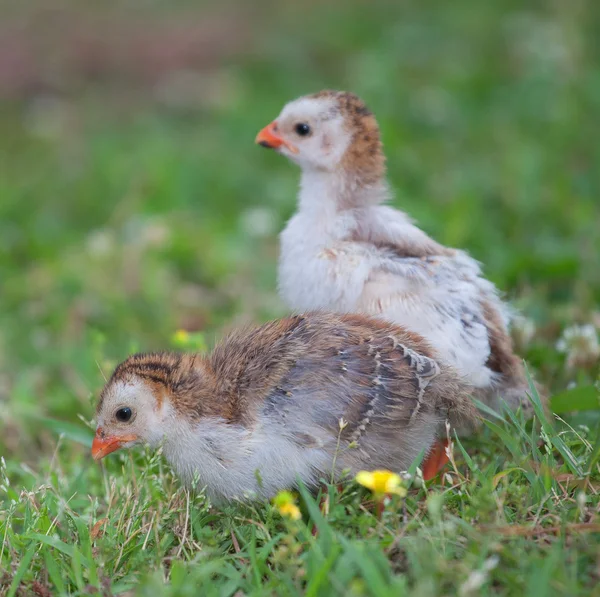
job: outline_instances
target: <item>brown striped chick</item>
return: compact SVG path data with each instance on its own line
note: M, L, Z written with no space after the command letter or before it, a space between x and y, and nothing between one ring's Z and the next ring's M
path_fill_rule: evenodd
M288 223L282 234L278 281L280 294L290 308L299 311L322 309L339 312L359 312L380 316L424 337L444 361L456 369L476 390L477 397L498 409L500 397L514 408L531 406L526 394L528 387L521 360L514 352L508 331L509 309L500 299L494 285L482 277L478 263L466 253L440 245L412 223L405 213L384 205L390 196L385 176L385 158L375 117L358 97L348 92L325 91L302 97L286 105L278 117L258 134L256 142L279 152L298 164L302 170L297 212Z
M97 408L97 429L91 452L96 460L120 448L142 443L159 447L178 476L187 484L198 483L213 501L271 497L280 490L294 486L298 477L311 488L333 473L338 477L346 470L386 468L395 471L406 470L422 451L430 456L423 467L426 478L434 476L445 461L445 454L434 451L436 441L445 436L445 420L471 419L474 415L467 387L453 370L437 362L433 352L422 338L399 327L363 316L314 313L273 321L255 329L234 332L209 355L164 353L133 355L118 366L102 392Z

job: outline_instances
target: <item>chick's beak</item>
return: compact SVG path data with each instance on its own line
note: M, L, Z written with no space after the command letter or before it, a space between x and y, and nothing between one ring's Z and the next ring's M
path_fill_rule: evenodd
M276 149L283 146L293 153L298 153L298 149L293 145L285 140L281 135L277 133L277 124L275 120L259 132L255 140L256 143L267 148Z
M97 461L109 454L117 450L125 444L131 442L135 441L139 438L134 434L117 437L115 436L106 436L100 426L96 431L91 450L93 459Z

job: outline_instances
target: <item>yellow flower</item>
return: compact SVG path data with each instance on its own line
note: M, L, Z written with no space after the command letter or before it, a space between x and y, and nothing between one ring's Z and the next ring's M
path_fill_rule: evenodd
M402 497L406 496L407 492L406 488L402 485L400 475L387 470L376 470L374 471L360 471L355 478L356 482L372 491L377 496L382 496L386 494L395 494Z
M297 520L301 518L301 514L300 510L296 504L293 494L288 491L282 491L277 494L273 500L274 505L282 516L287 517L293 520Z
M190 337L189 333L185 330L183 329L178 329L173 336L173 342L180 345L185 344L189 342Z
M203 332L189 332L183 329L179 329L172 335L171 340L174 345L179 348L192 351L205 352L207 348L205 338Z
M284 504L278 507L278 510L281 515L289 518L293 520L298 520L301 518L301 514L300 509L296 505L292 503L287 503L289 504Z

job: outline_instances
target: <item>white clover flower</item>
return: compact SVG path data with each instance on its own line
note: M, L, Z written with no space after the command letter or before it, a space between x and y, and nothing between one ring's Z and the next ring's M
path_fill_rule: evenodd
M600 345L596 328L591 324L575 325L566 328L555 346L558 351L567 355L567 367L571 369L579 367L588 367L594 365L600 356Z
M497 555L494 555L485 560L481 568L477 570L472 571L467 580L463 583L459 589L459 595L462 597L479 594L479 590L487 580L491 571L496 568L500 560Z
M112 252L116 243L114 232L108 229L98 229L91 232L86 239L86 248L89 254L93 257L104 257Z

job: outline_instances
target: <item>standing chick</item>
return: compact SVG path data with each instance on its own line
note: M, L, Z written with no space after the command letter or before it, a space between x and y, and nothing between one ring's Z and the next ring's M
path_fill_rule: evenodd
M444 421L473 417L468 387L461 382L455 371L434 361L434 354L422 338L401 328L364 316L315 313L274 321L248 331L238 331L224 340L209 356L166 353L133 355L118 366L103 390L97 408L97 429L91 452L96 460L122 447L143 442L155 447L162 445L164 455L178 475L190 485L196 478L211 499L218 501L256 497L267 498L295 484L298 475L306 485L314 487L324 477L350 470L385 468L405 471L422 450L429 454L436 440L445 435ZM436 450L424 468L426 478L434 475L442 462Z
M324 91L289 102L277 118L257 135L257 143L276 150L298 164L302 170L297 212L282 232L279 271L279 292L290 308L297 310L327 309L339 312L360 312L383 317L423 336L445 361L462 374L477 389L476 396L497 409L499 396L514 408L530 406L526 393L528 386L520 358L514 354L511 340L507 330L509 314L492 283L482 277L478 263L464 252L440 245L412 223L405 213L383 205L391 197L385 177L385 158L375 117L357 96L347 92Z

